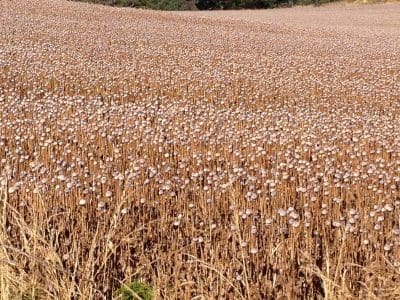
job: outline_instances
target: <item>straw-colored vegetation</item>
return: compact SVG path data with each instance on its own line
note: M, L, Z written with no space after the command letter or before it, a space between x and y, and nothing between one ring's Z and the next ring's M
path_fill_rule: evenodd
M0 1L0 299L110 299L133 286L140 293L162 299L394 299L400 297L400 6L396 4L345 7L297 8L268 11L165 13L106 7L66 1L44 0L7 1Z

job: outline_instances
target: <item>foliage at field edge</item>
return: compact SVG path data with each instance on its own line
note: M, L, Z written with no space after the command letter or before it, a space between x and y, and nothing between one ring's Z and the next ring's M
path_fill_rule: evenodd
M336 1L338 0L74 0L77 1L90 2L114 6L146 8L158 10L193 10L200 9L198 10L243 9L251 9L274 8L282 6L303 5L308 5L312 4L317 5Z

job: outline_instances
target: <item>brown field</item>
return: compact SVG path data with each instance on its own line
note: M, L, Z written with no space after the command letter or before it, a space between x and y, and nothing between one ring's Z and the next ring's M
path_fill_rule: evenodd
M140 280L152 285L155 299L400 299L400 4L346 5L257 11L169 13L117 8L54 0L0 0L0 299L117 299L115 291L124 283Z

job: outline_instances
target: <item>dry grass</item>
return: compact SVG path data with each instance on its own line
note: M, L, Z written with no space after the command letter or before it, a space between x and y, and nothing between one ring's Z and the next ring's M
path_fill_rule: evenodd
M117 288L135 278L154 286L155 297L163 299L394 299L400 297L400 231L399 227L400 195L400 6L396 4L343 7L300 8L264 11L166 13L114 8L53 0L0 1L0 180L1 184L0 221L0 299L110 299Z

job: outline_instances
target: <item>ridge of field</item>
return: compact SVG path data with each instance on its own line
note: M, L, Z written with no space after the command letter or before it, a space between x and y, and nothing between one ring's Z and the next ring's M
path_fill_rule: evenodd
M278 10L198 12L159 12L101 6L58 0L0 1L0 299L111 299L122 284L140 279L153 287L155 299L400 299L400 135L400 3L361 6L298 7Z

